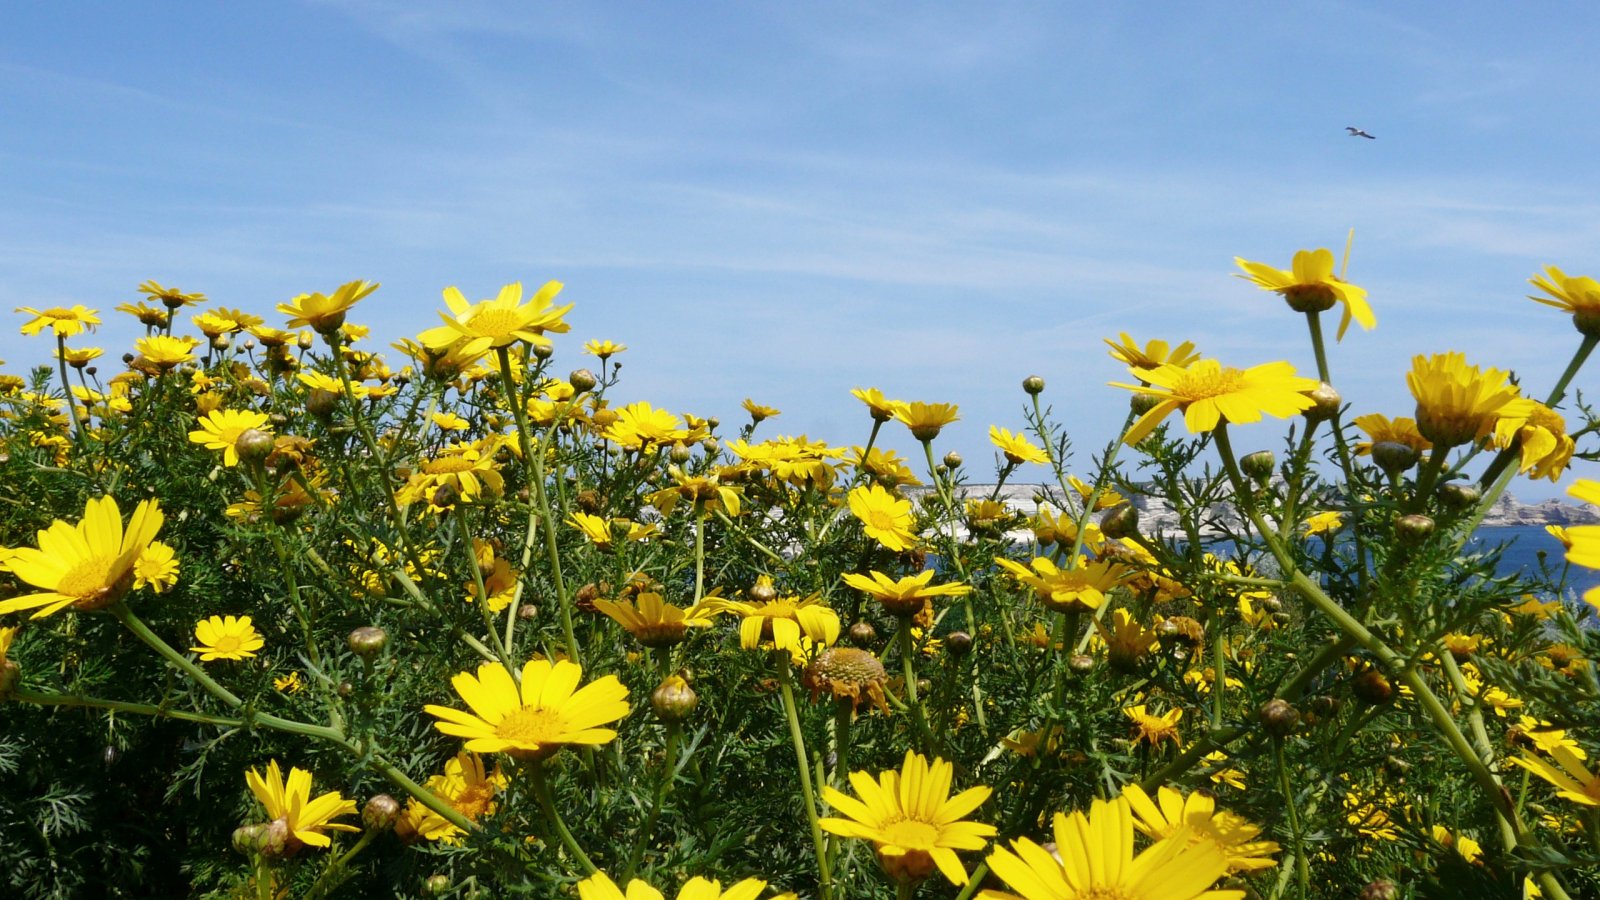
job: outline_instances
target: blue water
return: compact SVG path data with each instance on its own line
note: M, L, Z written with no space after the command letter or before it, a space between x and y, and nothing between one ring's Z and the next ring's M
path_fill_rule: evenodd
M1565 555L1562 545L1541 526L1506 526L1480 528L1472 542L1488 548L1501 543L1511 542L1501 559L1501 571L1507 573L1519 570L1535 576L1540 571L1538 553L1544 551L1553 577L1559 578ZM1600 585L1600 571L1571 566L1568 572L1568 588L1580 596L1587 590Z

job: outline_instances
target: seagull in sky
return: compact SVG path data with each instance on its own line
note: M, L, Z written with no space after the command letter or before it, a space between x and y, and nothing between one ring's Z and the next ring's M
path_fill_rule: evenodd
M1350 136L1376 140L1375 136L1363 130L1353 126L1346 126L1346 129Z

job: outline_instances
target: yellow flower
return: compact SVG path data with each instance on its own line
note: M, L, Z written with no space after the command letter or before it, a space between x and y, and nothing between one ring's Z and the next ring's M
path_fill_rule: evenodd
M878 388L870 388L864 389L858 388L851 391L852 395L867 405L870 413L875 422L885 422L896 417L897 411L905 404L901 401L886 399Z
M327 792L311 800L311 772L292 767L286 784L283 778L278 762L272 759L264 776L254 768L246 772L246 779L250 790L262 804L272 822L283 822L288 832L285 855L294 853L303 845L325 847L331 844L330 838L322 832L328 830L359 832L358 827L330 821L341 816L355 814L357 809L354 801L343 798L339 792Z
M953 584L931 585L931 580L936 573L930 569L915 575L893 580L882 572L871 570L870 577L855 573L846 573L842 577L847 584L877 599L888 613L899 616L913 615L921 611L931 598L943 596L960 596L970 593L972 588L965 584Z
M1544 404L1528 399L1517 411L1504 413L1495 424L1495 446L1502 449L1516 445L1520 458L1519 471L1534 479L1546 478L1557 482L1574 454L1576 448L1574 439L1567 434L1564 418Z
M741 404L743 409L750 414L754 422L758 423L766 419L778 416L782 413L775 408L758 404L749 398L745 398Z
M689 432L682 427L682 419L668 411L656 409L647 402L641 401L616 410L616 419L604 432L603 437L627 449L641 449L679 442L689 438Z
M1141 370L1135 373L1146 385L1112 384L1155 398L1159 401L1132 426L1124 437L1126 445L1137 445L1173 410L1183 410L1186 427L1192 433L1210 432L1223 420L1236 424L1258 422L1264 413L1283 419L1310 408L1315 404L1304 392L1316 389L1320 384L1314 380L1296 376L1292 364L1283 361L1264 364L1243 370L1223 366L1215 360L1199 360L1184 368L1169 364L1153 370Z
M1470 837L1459 834L1454 834L1442 825L1434 824L1431 829L1431 834L1434 840L1445 848L1454 850L1464 860L1469 863L1476 863L1480 861L1482 856L1482 849L1480 844Z
M724 890L719 881L698 876L691 879L682 886L676 900L755 900L766 885L764 881L752 878L745 879ZM625 895L604 872L597 872L577 885L579 900L664 900L663 894L640 879L631 879ZM773 898L779 900L784 897L793 898L792 893Z
M1334 258L1331 250L1320 248L1313 251L1297 250L1292 263L1292 271L1283 271L1261 263L1252 262L1236 257L1234 262L1247 273L1237 276L1252 282L1262 289L1279 293L1295 311L1309 313L1327 310L1337 302L1343 302L1344 308L1336 339L1341 340L1352 319L1360 323L1365 331L1375 327L1376 320L1366 300L1366 290L1345 282L1333 274Z
M19 307L14 311L32 314L34 318L22 326L20 332L24 335L35 335L48 326L58 338L70 337L81 333L86 329L92 331L94 327L101 323L96 311L88 309L80 304L76 304L69 308L53 307L42 310L26 307Z
M775 649L789 651L794 655L802 650L802 640L806 639L820 646L832 645L837 639L841 628L838 614L815 595L806 597L770 595L773 599L740 601L716 598L703 601L706 607L717 612L726 612L741 616L740 630L741 648L758 649L763 641L771 641ZM759 582L770 590L770 579Z
M1555 760L1556 766L1540 757L1526 751L1518 758L1511 758L1511 762L1524 768L1555 786L1559 797L1581 805L1593 807L1600 806L1600 778L1589 772L1577 754L1563 744L1549 747L1548 755Z
M1035 558L1027 567L1006 558L997 557L995 561L1021 583L1034 589L1037 600L1047 608L1061 612L1097 610L1105 601L1106 593L1123 581L1127 568L1109 559L1087 563L1080 558L1078 566L1062 570L1051 559L1044 557Z
M857 798L825 785L822 789L823 800L843 816L820 819L822 829L835 835L872 841L884 871L897 883L918 884L937 868L953 885L965 885L969 877L956 850L981 850L997 829L984 823L961 821L988 799L992 791L986 786L976 786L950 797L954 765L936 757L932 762L912 751L907 751L900 771L882 771L876 780L866 771L855 771L848 776Z
M397 501L404 506L426 501L432 510L441 511L450 505L437 503L441 489L448 488L454 499L470 503L482 496L497 497L503 493L504 481L495 464L494 455L499 443L493 438L486 441L470 444L455 444L442 450L438 456L423 463L396 495Z
M1508 373L1493 368L1487 369L1467 365L1463 353L1452 352L1428 356L1416 356L1406 380L1417 403L1416 419L1419 432L1435 444L1446 448L1489 437L1501 416L1522 414L1529 402L1519 398L1517 386L1508 383Z
M206 302L207 298L204 293L186 293L176 288L165 287L153 280L146 280L137 287L137 291L148 296L153 300L159 301L170 310Z
M158 502L150 499L137 505L125 529L115 500L108 496L87 501L83 519L75 525L58 519L37 534L38 548L13 548L7 565L20 580L46 591L0 601L0 614L38 608L31 618L44 618L68 606L81 610L101 609L122 598L132 586L134 565L152 542L164 519Z
M435 412L430 417L432 422L443 431L451 432L467 430L470 426L468 420L454 413L446 412Z
M611 356L628 350L626 345L618 344L608 340L590 340L583 345L583 352L597 357L603 361L607 360Z
M70 366L77 369L82 369L90 362L104 354L101 348L73 348L59 347L55 355L59 359L65 362Z
M503 752L520 759L541 759L570 744L599 745L615 739L615 730L599 727L628 715L627 690L614 675L608 675L579 689L582 667L568 661L531 660L523 666L520 689L502 663L484 663L478 667L477 676L462 671L451 679L455 690L472 710L471 714L443 706L428 704L424 711L440 719L435 726L445 734L468 739L464 749L476 752Z
M1026 462L1030 463L1045 464L1049 463L1049 457L1043 449L1033 445L1024 434L1014 434L1008 430L992 425L989 430L990 441L1001 451L1008 463L1014 466Z
M564 286L560 281L548 281L525 305L522 301L523 289L520 282L505 285L495 299L469 303L459 289L454 286L444 289L443 296L451 314L439 313L446 325L425 331L418 335L418 340L431 350L445 350L463 339L467 342L458 352L464 355L478 354L489 348L504 348L518 341L547 346L552 342L543 335L547 331L564 334L570 327L561 319L573 306L552 307L551 302Z
M1234 813L1216 810L1214 796L1198 790L1186 797L1180 790L1164 786L1159 789L1155 801L1134 783L1123 788L1122 796L1127 799L1136 817L1133 827L1156 841L1181 835L1189 845L1210 843L1227 857L1229 872L1248 872L1272 867L1276 863L1269 856L1279 851L1279 845L1271 841L1258 839L1261 828Z
M152 541L139 555L135 561L133 568L134 579L133 588L138 589L148 586L158 594L166 591L176 584L179 572L179 568L173 548L160 541Z
M1094 510L1103 510L1112 508L1126 502L1126 498L1108 486L1103 487L1094 504ZM1087 504L1094 493L1094 485L1085 482L1070 473L1067 477L1069 485L1078 496L1082 504Z
M1154 749L1161 741L1170 740L1176 745L1182 745L1176 725L1182 718L1183 712L1182 708L1175 708L1159 716L1147 712L1145 704L1139 704L1123 709L1124 714L1134 723L1135 742L1144 742Z
M693 476L687 475L674 467L670 472L674 485L646 495L644 499L663 514L670 514L680 501L688 501L695 513L702 517L707 517L717 510L724 510L730 517L739 515L741 508L740 492L736 489L722 485L717 474Z
M941 403L927 403L916 401L898 405L893 411L894 418L906 425L918 441L930 441L936 437L943 427L959 419L958 408L955 404Z
M645 647L665 647L680 643L686 636L689 627L709 627L717 610L703 602L684 609L665 603L659 592L641 592L633 602L598 599L593 600L595 608L621 625Z
M1151 340L1143 348L1126 333L1122 331L1119 335L1120 341L1102 339L1112 348L1109 355L1135 370L1145 370L1159 368L1164 365L1172 365L1182 368L1199 359L1200 355L1196 352L1193 343L1186 341L1171 348L1165 340Z
M1137 669L1147 655L1158 646L1158 632L1152 628L1145 628L1127 609L1116 609L1112 616L1112 624L1109 628L1098 618L1091 620L1106 646L1109 661L1118 671L1131 672Z
M316 293L298 295L288 303L277 304L277 311L290 317L287 323L288 328L307 326L325 335L337 332L343 324L346 313L357 302L377 290L380 284L358 280L342 284L331 297Z
M1545 276L1532 278L1529 282L1547 294L1548 298L1529 296L1537 302L1562 309L1572 314L1575 327L1583 334L1590 337L1600 336L1600 282L1589 276L1569 277L1559 267L1547 266Z
M293 671L283 675L273 677L273 687L280 692L291 694L298 693L304 689L304 682L299 672Z
M1573 564L1592 569L1600 569L1600 525L1583 525L1568 527L1565 532L1568 545L1566 560ZM1589 479L1579 479L1568 490L1569 496L1594 505L1600 505L1600 481ZM1584 600L1600 610L1600 586L1589 590L1584 596Z
M155 335L135 340L135 349L145 362L163 371L170 369L180 364L195 360L192 350L198 345L194 339L185 337L172 337L164 335Z
M906 464L906 460L894 451L875 447L869 449L856 445L845 458L846 462L855 467L858 472L865 472L887 486L906 485L921 485L920 480Z
M1012 849L997 848L988 858L989 868L1018 893L987 890L977 896L989 900L1242 900L1244 891L1211 891L1211 887L1227 870L1228 860L1220 849L1210 842L1191 844L1183 837L1163 839L1134 856L1134 818L1128 801L1120 797L1110 801L1094 799L1087 817L1079 810L1068 816L1057 812L1053 820L1054 853L1023 837L1012 841Z
M171 313L166 310L151 306L143 302L137 303L123 303L115 307L116 311L124 312L137 318L140 322L148 327L161 328L166 327L170 321Z
M890 551L905 551L917 541L912 529L913 520L910 502L893 495L878 484L853 488L847 495L848 506L855 517L862 522L864 532Z
M1351 423L1366 432L1370 439L1356 444L1357 455L1370 455L1375 444L1389 442L1402 444L1410 447L1417 452L1419 458L1432 448L1432 442L1422 436L1414 419L1407 417L1398 417L1392 420L1381 414L1368 414L1354 418Z
M196 639L200 646L190 647L191 652L201 653L201 661L210 661L218 659L237 660L255 657L256 651L264 647L264 641L253 627L251 617L247 616L239 617L229 616L212 616L197 623L195 630Z
M505 789L510 780L497 768L492 775L487 772L482 759L476 754L463 751L447 761L442 774L430 777L424 787L470 821L476 822L495 811L495 796ZM395 824L395 831L402 840L410 843L418 838L458 845L464 831L412 797L402 817Z
M271 427L267 414L252 410L233 410L219 409L198 420L199 429L189 432L189 441L201 444L208 449L222 451L224 465L229 467L236 466L239 462L237 443L242 434L251 429L270 433Z
M1302 533L1308 536L1317 535L1337 531L1342 527L1342 514L1337 511L1322 511L1309 516L1300 526Z

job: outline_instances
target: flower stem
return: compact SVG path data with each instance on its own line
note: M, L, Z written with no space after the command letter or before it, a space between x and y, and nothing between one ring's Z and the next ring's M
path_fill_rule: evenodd
M1273 738L1273 756L1279 782L1279 788L1283 795L1294 848L1295 860L1295 867L1298 878L1300 898L1304 898L1309 890L1309 873L1302 829L1283 753L1283 739Z
M912 713L922 751L926 754L933 754L932 735L926 719L926 715L919 697L916 672L914 666L914 648L911 632L910 616L901 616L898 622L897 638L901 659L904 687L908 706Z
M535 761L529 765L530 778L535 795L549 823L558 836L561 843L578 862L588 876L595 874L598 869L581 847L566 826L553 800L542 760Z
M206 691L232 708L239 708L244 702L213 679L191 660L177 651L158 636L120 600L108 605L108 611L145 643L203 687Z
M652 798L652 804L644 825L636 835L628 856L621 882L626 883L633 878L646 843L653 832L666 798L671 790L676 772L678 751L681 740L681 723L669 721L666 725L663 771Z
M818 814L803 736L792 686L792 675L786 650L774 650L771 657L778 669L781 696L795 753L802 794L816 855L819 874L819 897L823 900L830 900L832 893L831 875L826 856L826 848Z

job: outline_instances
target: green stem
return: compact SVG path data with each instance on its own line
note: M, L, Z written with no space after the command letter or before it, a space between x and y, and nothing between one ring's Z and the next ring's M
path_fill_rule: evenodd
M11 701L43 706L92 708L162 718L166 718L224 727L241 727L246 724L243 720L129 702L61 694L20 690L12 691L6 698Z
M1307 857L1305 850L1303 834L1295 800L1283 754L1283 739L1273 738L1273 755L1279 783L1279 788L1283 795L1294 848L1295 864L1299 885L1299 893L1301 898L1307 897L1310 883Z
M677 722L668 722L666 726L666 737L664 753L664 768L653 795L651 807L643 827L636 835L628 856L621 883L625 884L635 876L646 842L653 833L666 797L671 790L676 772L678 751L681 740L681 725Z
M772 659L778 670L781 696L796 757L796 762L805 809L812 836L819 874L819 895L822 900L830 900L832 893L831 875L826 856L826 846L820 824L804 740L792 687L792 676L787 650L773 650Z
M349 861L365 849L380 833L378 829L368 827L364 830L355 845L327 866L308 890L305 896L308 900L314 900L323 896L328 892L338 887L345 879L344 871Z
M242 707L243 703L238 697L218 683L203 671L191 660L173 648L157 635L120 600L109 605L106 609L141 640L203 687L206 691L232 708Z
M912 713L922 751L927 754L933 754L933 740L919 696L914 661L914 651L910 616L901 616L898 620L898 628L897 637L901 659L904 687L908 706Z
M568 829L564 822L556 805L553 800L542 760L537 760L528 765L533 789L539 804L544 813L549 824L557 834L561 843L578 862L587 875L592 875L599 871Z

